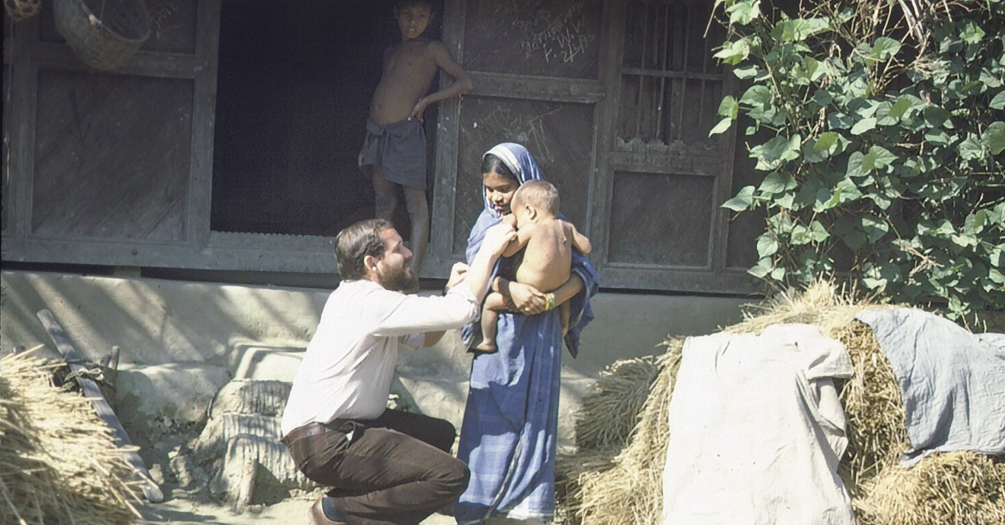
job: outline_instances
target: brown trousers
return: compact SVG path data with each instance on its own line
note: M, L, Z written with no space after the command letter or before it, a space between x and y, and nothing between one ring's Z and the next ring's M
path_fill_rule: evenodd
M387 409L380 417L371 421L350 421L334 429L286 443L296 465L308 478L322 485L332 487L327 495L334 499L335 508L350 525L416 525L431 514L456 501L467 486L470 475L468 467L449 453L455 437L455 429L449 422L422 415Z

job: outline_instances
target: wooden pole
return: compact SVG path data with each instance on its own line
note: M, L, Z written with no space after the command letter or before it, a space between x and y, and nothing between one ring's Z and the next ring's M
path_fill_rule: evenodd
M83 375L78 374L74 377L87 398L91 400L96 412L111 428L117 444L121 447L131 446L130 438L95 382ZM72 372L78 372L86 370L85 366L81 363L82 359L70 342L50 311L44 309L37 312L37 316L40 320L51 338L67 362ZM126 459L133 467L137 479L142 482L143 492L148 501L155 503L162 502L164 498L162 491L152 479L142 459L136 451L128 450L123 452Z

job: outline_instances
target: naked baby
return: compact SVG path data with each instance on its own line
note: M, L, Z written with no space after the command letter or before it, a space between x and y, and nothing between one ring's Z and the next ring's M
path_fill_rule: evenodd
M557 189L550 183L540 180L533 180L525 183L518 188L511 201L511 213L502 219L517 229L517 236L503 253L503 257L511 257L523 251L522 256L514 271L516 281L533 287L545 294L548 310L555 308L555 298L551 292L563 285L570 277L573 248L586 256L593 248L589 239L577 231L573 224L558 217L560 200ZM495 339L497 331L498 312L509 309L502 294L493 292L486 296L481 317L482 341L472 348L473 353L491 353L497 351ZM570 318L569 302L559 305L563 335L568 331Z

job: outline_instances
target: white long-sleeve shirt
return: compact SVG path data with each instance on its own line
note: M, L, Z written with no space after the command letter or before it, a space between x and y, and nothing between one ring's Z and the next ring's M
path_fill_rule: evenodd
M444 296L428 296L408 295L388 290L369 280L343 281L329 297L324 307L319 325L295 377L281 423L281 430L284 436L296 428L312 422L327 423L334 419L374 419L384 411L396 362L399 345L414 349L424 344L424 333L458 328L476 319L481 308L468 286L455 286Z

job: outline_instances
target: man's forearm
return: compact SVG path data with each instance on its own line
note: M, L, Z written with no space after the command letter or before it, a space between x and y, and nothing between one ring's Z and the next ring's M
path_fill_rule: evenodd
M483 301L490 283L493 268L499 256L480 250L471 264L464 281L469 287L471 292L476 298L479 303Z

